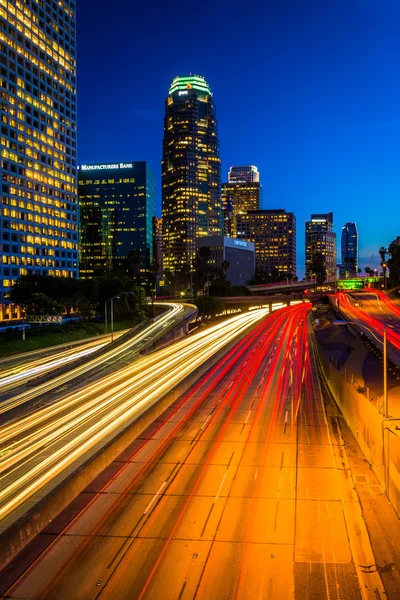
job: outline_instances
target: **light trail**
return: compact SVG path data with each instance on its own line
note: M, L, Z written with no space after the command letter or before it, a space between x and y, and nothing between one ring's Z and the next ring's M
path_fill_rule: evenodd
M128 340L98 357L91 360L80 366L76 367L65 373L55 377L49 381L38 385L30 390L24 391L17 395L2 401L0 404L0 414L8 411L35 398L58 388L80 376L102 366L107 366L129 351L133 351L139 352L142 347L141 345L153 337L162 333L165 328L169 326L176 320L180 318L184 311L183 305L174 303L172 304L160 303L160 305L168 307L167 312L158 317L141 331Z
M92 449L129 424L195 369L248 328L267 315L268 310L260 310L235 317L183 340L148 357L143 357L133 364L99 381L85 386L78 391L3 427L0 436L0 469L1 475L0 508L0 520L7 516L71 465L84 456Z
M357 325L357 321L371 329L383 342L384 325L386 325L387 339L389 347L396 354L391 358L396 358L396 362L400 362L398 353L400 350L400 336L393 326L388 320L391 314L400 315L400 309L382 293L378 294L383 305L388 310L388 314L380 313L376 317L366 310L365 305L366 301L363 302L363 307L359 307L355 306L351 303L348 295L342 292L337 293L340 305L340 309ZM368 332L363 331L364 335L368 337Z
M354 516L354 503L347 502L354 484L347 470L343 471L341 461L336 464L306 322L310 304L280 310L256 323L252 330L151 424L96 481L96 487L89 486L77 503L65 510L31 546L33 565L20 564L0 590L8 598L34 598L128 600L194 598L198 600L269 597L280 598L304 598L304 577L310 577L310 564L318 564L318 576L311 575L312 594L332 600L343 600L344 596L359 598L367 583L358 566L363 555L372 563L372 551L364 545L361 556L356 550L368 537L360 510L360 522ZM368 586L384 595L378 576L368 574Z
M58 358L54 360L54 356L44 359L35 361L27 366L20 365L1 373L0 384L0 389L14 385L46 372L48 373L54 369L89 355L99 349L105 346L107 342L98 343L92 343L89 347L78 350L77 349L61 352Z

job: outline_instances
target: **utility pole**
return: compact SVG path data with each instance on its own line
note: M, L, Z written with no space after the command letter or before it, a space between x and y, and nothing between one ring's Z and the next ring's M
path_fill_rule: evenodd
M384 391L385 413L385 418L388 419L389 417L388 395L387 372L387 331L385 323L383 326L383 358L384 380Z

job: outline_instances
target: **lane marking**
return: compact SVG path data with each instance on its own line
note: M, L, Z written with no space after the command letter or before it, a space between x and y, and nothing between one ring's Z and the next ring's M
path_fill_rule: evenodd
M146 514L154 504L158 497L161 493L163 489L167 484L167 483L165 480L161 486L154 496L145 510L143 514Z
M207 418L203 424L200 429L201 429L201 430L205 428L206 425L211 418L212 414L210 414Z
M226 477L228 472L228 470L226 470L221 482L214 500L214 504L218 499L221 491Z

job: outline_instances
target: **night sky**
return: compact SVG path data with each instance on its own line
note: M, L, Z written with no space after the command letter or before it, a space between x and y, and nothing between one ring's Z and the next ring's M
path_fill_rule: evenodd
M142 2L127 0L78 0L78 121L79 163L148 160L157 178L158 211L161 215L161 161L164 102L173 76L190 72L203 75L211 86L217 107L222 164L222 181L226 181L230 165L255 164L259 169L264 190L263 208L284 208L295 212L297 219L298 275L304 275L304 222L311 212L333 212L339 246L341 226L347 221L356 221L359 229L361 266L366 267L371 255L376 254L371 266L378 266L378 249L400 234L399 202L400 182L400 37L398 33L400 6L398 0L270 0L247 2L200 1Z

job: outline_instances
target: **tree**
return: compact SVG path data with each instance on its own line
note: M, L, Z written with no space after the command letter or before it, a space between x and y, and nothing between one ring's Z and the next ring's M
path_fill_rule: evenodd
M80 321L89 319L95 317L95 312L90 301L91 300L78 292L74 297L74 303L76 307L79 318Z
M390 286L393 287L400 285L400 236L390 243L388 250L390 257L387 263L390 271L389 278Z
M199 297L194 300L195 304L198 308L200 313L205 317L211 317L216 315L220 313L224 310L224 303L220 298L216 298L211 296L202 296L204 297Z
M196 255L193 262L194 271L194 275L193 280L195 293L201 292L204 294L206 290L206 285L209 284L215 275L214 271L210 265L211 251L210 247L204 246L198 248Z
M57 297L57 282L56 278L36 275L27 275L19 278L12 287L10 293L10 299L12 303L25 308L27 304L31 299L33 294L41 294L54 299Z
M123 268L124 274L136 281L140 281L141 275L141 267L142 259L140 250L134 249L129 252L127 257L123 261Z
M56 315L62 313L62 305L58 302L49 297L46 294L34 292L25 305L26 315Z
M327 278L327 274L325 262L325 258L323 254L317 251L313 256L311 267L311 271L316 277L316 283L321 286L325 282Z
M379 252L381 259L382 262L385 262L388 251L385 247L382 246L379 250Z

